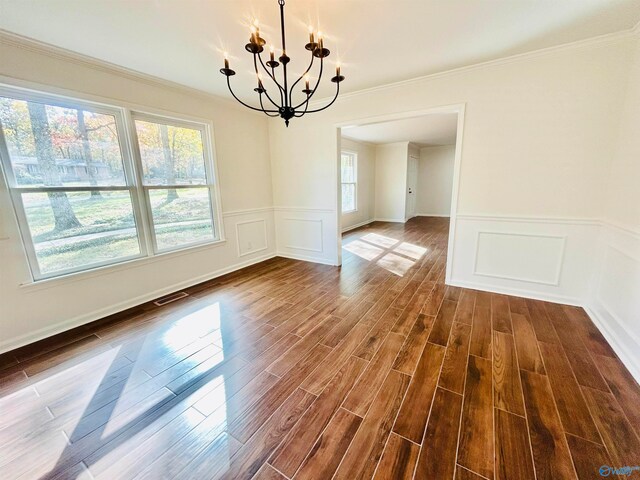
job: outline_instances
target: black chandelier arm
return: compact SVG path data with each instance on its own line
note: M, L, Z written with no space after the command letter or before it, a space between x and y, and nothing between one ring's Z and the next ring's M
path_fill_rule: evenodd
M323 69L323 59L324 58L320 57L320 68L317 80L315 85L313 89L309 95L307 96L306 100L302 102L298 105L294 107L294 110L296 110L306 103L308 103L315 93L320 83L322 77Z
M281 102L282 105L284 103L283 96L284 89L277 80L275 76L275 72L273 68L272 67L270 72L269 69L265 64L262 59L260 53L257 53L258 61L259 59L260 63L267 74L273 81L277 86L280 92Z
M278 117L279 115L279 113L278 112L274 113L267 113L269 112L273 112L270 110L266 110L264 107L263 101L262 94L259 94L260 105L262 109L262 110L265 114L266 115L270 117Z
M339 88L340 82L336 82L337 87L336 92L334 97L330 103L323 107L318 109L305 111L305 113L314 113L322 111L328 108L335 102L338 97L339 93Z
M303 117L307 112L309 104L309 102L305 102L305 106L304 110L300 112L296 112L296 114L294 114L294 117L299 118Z
M227 85L229 90L232 95L239 103L248 108L259 112L268 113L279 113L279 111L277 110L267 110L255 107L252 106L246 103L239 99L232 89L230 83L230 78L231 77L227 76Z
M311 56L311 60L308 67L305 71L296 81L291 87L288 93L290 101L291 104L292 102L293 92L295 87L304 77L311 69L313 65L315 56L314 58L313 53Z
M267 98L273 105L277 109L281 108L280 107L276 102L275 103L266 90L266 89L262 88L263 92ZM254 66L257 77L259 75L259 71L256 56L257 58L257 54L253 54L254 60ZM263 87L261 81L259 87ZM258 79L259 81L259 76Z

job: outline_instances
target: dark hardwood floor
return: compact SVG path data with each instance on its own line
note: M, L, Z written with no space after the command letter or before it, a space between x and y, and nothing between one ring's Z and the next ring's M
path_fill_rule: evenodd
M340 268L276 258L186 290L190 296L163 307L146 305L0 357L0 478L5 479L192 479L227 478L284 479L519 479L600 478L600 466L640 465L640 389L582 309L444 285L448 222L438 218L416 218L405 224L376 223L344 235L344 265Z

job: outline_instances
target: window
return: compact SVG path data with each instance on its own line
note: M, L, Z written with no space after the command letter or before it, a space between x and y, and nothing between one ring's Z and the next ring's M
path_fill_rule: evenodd
M342 196L342 213L347 213L357 211L357 156L355 153L347 152L341 152L341 174Z
M217 240L220 235L215 218L215 187L207 125L130 112L124 109L23 92L16 89L0 89L0 156L33 276L37 280L80 271ZM131 129L125 128L128 120L135 126Z

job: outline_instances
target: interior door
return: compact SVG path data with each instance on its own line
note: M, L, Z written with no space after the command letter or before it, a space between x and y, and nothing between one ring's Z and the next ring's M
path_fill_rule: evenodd
M407 179L407 184L406 219L413 218L416 214L416 200L417 178L418 158L410 156L408 160Z

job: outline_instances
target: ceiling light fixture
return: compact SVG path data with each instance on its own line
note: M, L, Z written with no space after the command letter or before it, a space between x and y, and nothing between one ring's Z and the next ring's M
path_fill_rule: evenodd
M250 28L251 33L249 43L245 45L245 49L253 55L253 62L258 86L253 90L258 93L260 108L251 106L238 98L231 88L230 78L237 73L229 67L228 55L225 51L224 66L220 71L226 77L229 90L234 98L243 105L253 110L260 111L271 117L279 116L284 119L287 127L291 118L303 116L308 113L313 113L321 111L332 105L338 97L340 83L346 78L340 74L340 64L336 62L336 75L330 79L336 84L336 92L334 97L326 106L313 110L308 109L310 100L317 90L322 76L324 59L329 56L330 52L324 45L323 33L318 32L316 41L313 28L309 27L309 42L304 46L311 54L311 60L307 69L289 88L290 84L287 73L287 65L291 60L286 53L284 10L285 0L277 0L280 7L280 16L282 43L282 54L276 61L274 47L270 45L270 59L265 63L260 54L265 50L266 41L261 37L258 22L254 20ZM293 91L297 84L304 79L305 88L301 90L305 96L305 100L294 106ZM278 95L270 95L265 86L259 64L277 89ZM309 73L314 63L315 59L319 59L319 72L314 87L310 90L310 78ZM276 69L282 65L282 84L278 81ZM265 98L273 107L269 105L265 108Z

